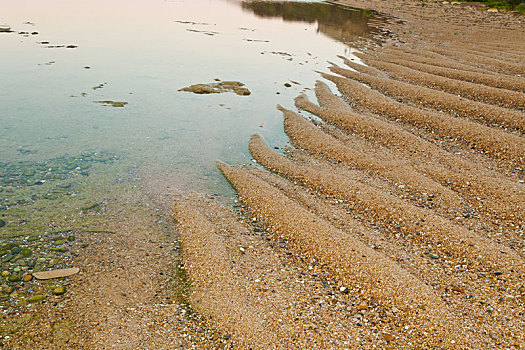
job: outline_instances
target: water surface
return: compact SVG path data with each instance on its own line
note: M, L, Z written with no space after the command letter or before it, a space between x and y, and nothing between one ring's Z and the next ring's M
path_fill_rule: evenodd
M234 163L250 162L247 146L250 134L260 132L273 146L284 146L288 140L282 129L282 115L274 107L279 104L293 109L293 100L301 91L310 94L318 75L315 70L324 70L337 55L352 56L351 42L376 35L380 32L369 24L382 20L371 13L315 2L275 2L220 0L162 1L158 0L108 1L97 0L81 1L49 0L36 2L0 0L0 23L11 25L13 33L0 33L0 106L0 162L42 162L54 158L79 155L83 152L105 152L119 157L120 161L113 164L131 168L152 166L177 176L184 187L201 191L228 193L226 183L215 168L215 158ZM199 95L177 90L192 84L213 82L214 79L240 81L252 92L250 96L239 96L234 93ZM96 101L126 102L116 107Z

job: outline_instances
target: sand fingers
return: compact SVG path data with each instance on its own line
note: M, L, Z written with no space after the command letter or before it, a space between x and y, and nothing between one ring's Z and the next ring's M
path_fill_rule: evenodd
M449 138L470 148L486 153L495 158L504 160L515 166L525 166L525 142L523 138L464 119L447 116L439 113L428 111L405 105L383 95L376 91L372 90L353 80L326 74L322 74L324 77L336 83L340 91L348 98L360 106L389 118L406 122L419 127L429 129L444 138Z
M420 157L425 158L430 156L448 160L451 154L431 143L413 134L394 123L371 116L361 114L354 112L346 102L332 93L326 84L317 80L315 92L321 106L316 105L308 100L304 94L295 99L296 106L320 117L327 123L336 126L346 132L361 136L390 148L401 148L408 152L416 154Z
M479 72L475 72L453 68L441 67L427 63L420 63L401 58L396 58L389 55L383 55L377 58L377 60L381 60L386 62L403 66L416 70L445 77L489 86L497 88L512 90L520 92L525 92L525 79L504 75L488 74ZM371 55L369 58L374 59Z
M451 57L457 60L471 62L485 67L489 70L493 70L505 74L525 74L525 65L523 64L504 61L499 59L491 58L486 57L470 53L454 51L443 47L430 47L430 50L445 56Z
M296 97L296 105L319 116L327 123L334 125L347 132L361 136L388 147L410 160L413 168L440 183L458 192L478 210L502 220L511 220L525 221L525 186L511 181L506 178L487 171L475 164L444 150L438 146L419 137L398 126L371 116L365 116L354 112L343 100L331 93L327 85L321 82L316 83L316 94L322 107L313 104L304 96Z
M421 344L440 344L447 349L455 344L466 344L466 340L461 338L457 329L450 327L451 316L446 312L446 308L429 287L425 285L391 261L377 253L362 243L306 210L285 196L280 191L254 176L237 168L219 162L218 166L225 176L236 189L243 200L258 216L264 217L270 230L283 234L295 243L298 249L330 267L336 277L348 284L361 286L364 294L376 299L386 308L397 307L403 315L402 325L407 321L415 323ZM423 332L433 334L425 336Z
M407 187L409 192L417 193L420 197L425 193L436 197L436 204L442 207L455 212L461 210L463 206L463 202L457 194L426 177L414 169L407 162L395 157L390 153L385 151L370 152L374 149L369 144L355 142L351 145L345 144L324 132L294 112L280 107L284 115L285 132L289 135L291 141L296 147L305 149L315 154L321 155L338 162L342 162L366 171L371 171L387 178L398 186Z
M173 204L174 216L177 220L182 242L185 265L191 279L193 292L191 298L192 305L201 313L211 316L228 331L237 332L240 338L246 346L254 346L261 349L267 349L279 343L277 335L269 330L260 316L247 299L243 297L244 291L240 287L235 275L230 273L233 267L231 256L226 243L214 226L196 206L195 201L181 200ZM232 296L224 299L224 294Z
M523 109L525 105L525 96L522 92L507 90L469 82L452 79L437 75L424 72L379 60L371 59L367 59L366 62L375 67L387 72L393 77L397 79L435 89L440 89L447 92L478 101L495 104L501 107L510 107L518 109Z
M221 329L235 336L235 340L241 340L243 348L262 349L294 349L342 347L346 344L357 347L357 339L374 334L347 321L354 311L351 307L343 310L335 306L341 302L352 303L356 297L340 294L332 297L333 304L315 302L326 297L326 290L320 285L321 279L302 272L307 268L287 258L288 254L277 254L272 243L253 231L252 227L242 222L234 213L222 206L196 195L176 200L173 207L182 241L185 269L189 275L192 286L191 302L193 307ZM297 288L297 275L303 276L301 288ZM378 344L385 343L381 337L375 337ZM329 325L321 320L330 318ZM323 269L315 270L324 274Z
M408 102L437 110L446 112L453 115L476 120L482 123L491 126L499 126L524 133L525 131L525 114L521 112L492 105L474 101L444 92L403 82L356 72L335 66L329 68L335 73L364 83L381 92L398 100L402 100ZM355 69L359 70L359 64Z
M457 62L436 53L431 52L427 50L415 49L406 49L408 48L401 49L390 47L381 54L381 58L393 58L428 64L443 67L454 69L458 69L475 72L488 73L486 70L470 65ZM367 55L356 54L359 58L365 59Z
M332 172L323 171L298 164L271 150L260 136L254 134L250 142L250 150L255 159L266 168L292 180L300 182L311 188L327 195L334 196L353 203L356 209L374 216L374 220L385 225L395 225L400 233L424 244L431 244L436 250L436 254L444 258L453 256L464 264L474 266L485 266L485 271L500 270L510 271L514 273L523 272L523 263L519 257L510 250L498 244L491 242L464 228L425 209L416 207L393 196Z

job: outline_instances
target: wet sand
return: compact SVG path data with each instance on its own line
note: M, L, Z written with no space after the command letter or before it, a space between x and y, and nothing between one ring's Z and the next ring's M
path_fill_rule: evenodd
M335 59L330 74L323 72L315 88L317 103L300 94L294 102L300 113L279 106L291 145L282 153L272 149L260 135L253 135L248 146L257 166L232 166L218 161L218 167L236 190L243 205L236 214L196 197L175 202L174 216L186 247L183 256L187 259L195 293L193 305L214 319L213 325L229 332L247 348L375 348L521 348L525 345L523 316L525 300L523 239L525 191L523 172L525 161L524 65L520 59L525 52L522 18L505 13L487 13L474 4L444 4L433 2L370 2L348 1L344 4L366 6L396 16L400 20L385 25L397 38L383 47L364 41L359 45L361 62ZM295 291L279 261L266 259L263 265L257 259L279 253L279 242L285 242L287 264L306 271L316 265L338 287L332 292L348 301L323 322L312 325L320 335L333 323L344 325L346 336L319 337L319 343L311 343L311 335L296 330L297 318L279 318L280 327L267 315L267 305L280 305L264 292L254 301L248 291L261 265L284 273L272 276L282 282L284 298ZM234 266L241 255L235 248L246 236L268 245L262 256L250 260L243 251L243 271ZM316 290L304 290L312 299L305 302L317 308ZM374 322L362 323L372 309L380 318ZM305 273L304 282L313 284L318 274ZM341 95L327 87L326 80L335 83ZM291 330L293 335L278 334L282 328ZM289 312L303 314L298 305ZM346 312L353 314L345 325ZM225 219L231 225L222 229Z

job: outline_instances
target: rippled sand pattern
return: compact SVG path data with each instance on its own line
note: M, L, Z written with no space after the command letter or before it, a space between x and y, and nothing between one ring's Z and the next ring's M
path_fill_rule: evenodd
M471 36L458 39L432 22L438 14L453 11L453 5L432 4L420 17L373 0L370 6L405 15L412 25L392 25L406 35L397 44L382 48L364 44L360 62L344 59L330 68L333 74L321 73L324 80L315 85L316 103L303 94L294 99L299 113L279 106L290 145L284 152L277 151L258 134L253 135L248 146L256 165L231 166L219 161L217 166L236 190L243 205L238 213L229 212L219 220L204 217L225 212L223 207L212 207L201 198L183 200L175 204L175 215L186 246L186 261L201 264L193 270L196 305L207 306L200 311L215 317L218 327L227 329L244 345L255 348L444 348L522 348L525 343L525 269L524 264L525 186L524 182L525 152L525 84L524 45L515 29L521 25L504 14L491 17L478 34L467 30L466 21L450 15L445 21L455 30L461 30ZM209 241L231 242L249 238L265 245L264 253L253 259L241 255L250 266L238 270L238 248L230 247L231 255L223 259L209 252ZM303 311L304 304L292 304L296 291L288 275L294 268L303 269L305 302L313 311L325 294L340 301L325 303L314 319ZM272 293L260 293L255 300L248 290L264 265L278 274L268 273L268 283L280 281L279 302ZM456 8L475 22L489 15L465 4ZM496 26L508 19L508 40L497 42ZM331 288L309 289L322 274ZM297 329L299 319L315 331L315 337ZM201 210L202 217L191 219L181 208L190 211ZM288 318L281 316L283 302L289 303ZM224 219L231 225L229 230L220 229ZM326 82L334 83L340 92L333 92ZM205 294L201 289L218 279ZM260 261L266 255L281 259ZM227 303L240 303L226 311ZM285 255L278 247L286 247Z

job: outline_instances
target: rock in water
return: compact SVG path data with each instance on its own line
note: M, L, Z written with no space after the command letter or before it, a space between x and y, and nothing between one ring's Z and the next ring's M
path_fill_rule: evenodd
M43 300L47 297L44 295L36 295L31 297L30 297L26 300L30 303L34 302L38 302Z
M75 274L79 272L81 270L78 268L65 268L67 269L47 270L49 271L34 272L33 275L35 278L43 280L63 277L67 277Z
M221 82L212 83L204 84L197 84L187 87L179 89L178 91L183 91L192 92L196 94L209 94L216 93L233 92L241 96L247 96L252 93L245 87L243 83L235 81L223 81Z
M32 250L28 248L24 248L20 253L22 256L27 257L31 256L32 254Z
M62 286L57 286L59 287L54 288L52 292L55 295L62 295L66 293L66 288Z
M11 282L17 282L21 281L21 277L19 275L15 274L8 276L8 281Z

